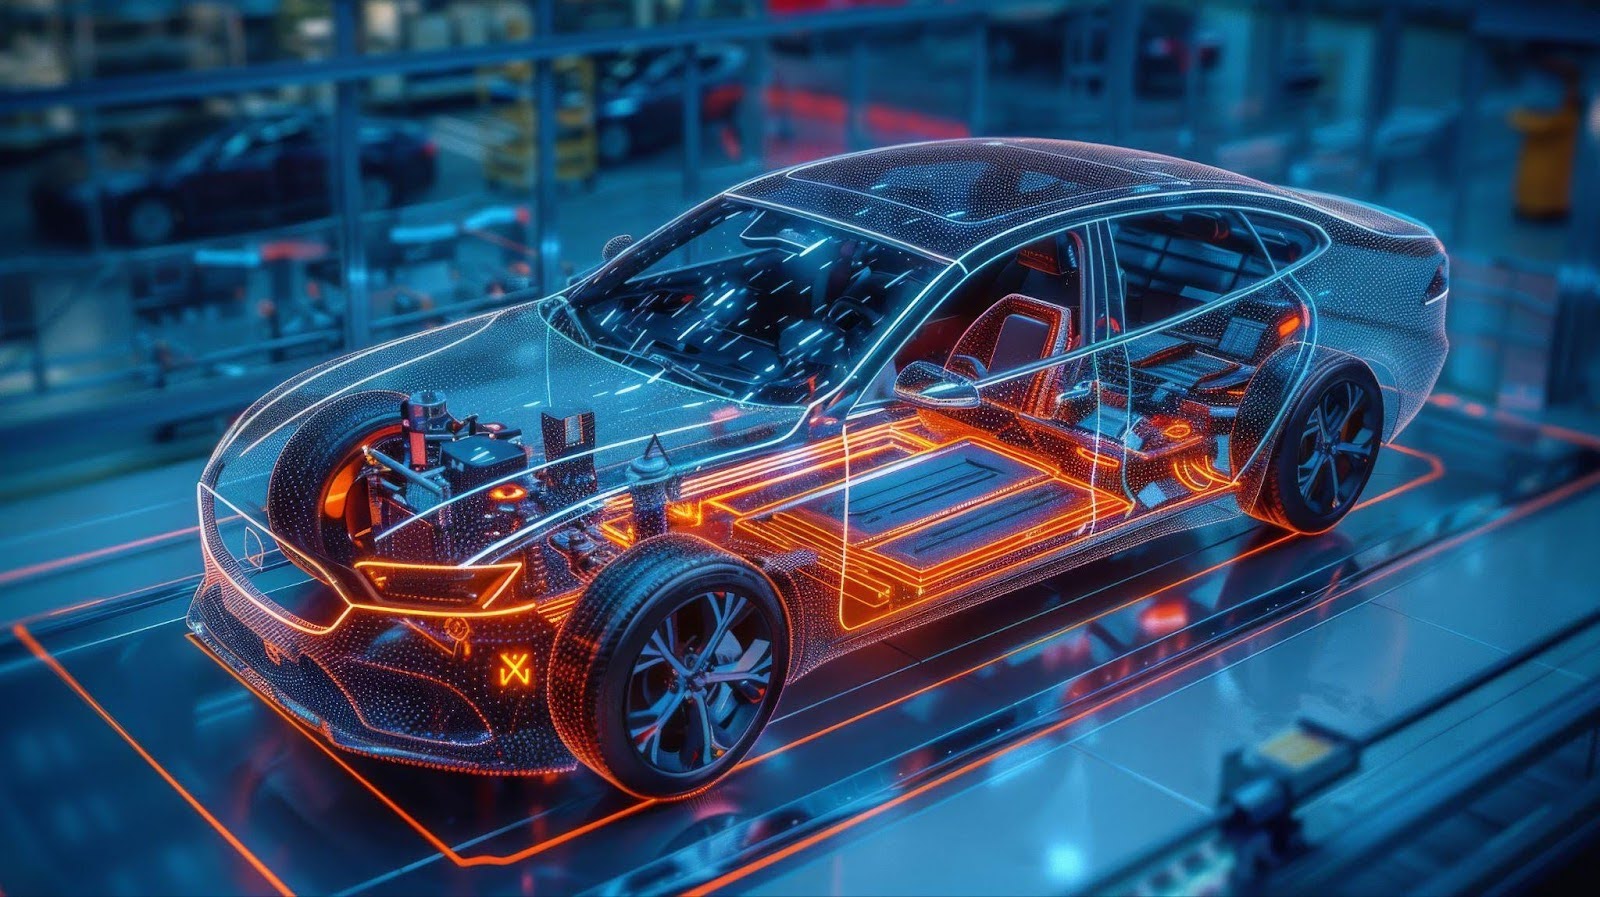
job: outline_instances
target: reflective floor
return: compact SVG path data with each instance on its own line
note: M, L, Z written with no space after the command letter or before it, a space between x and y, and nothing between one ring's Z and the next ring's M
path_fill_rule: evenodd
M1055 893L1084 887L1161 839L1207 816L1219 793L1222 757L1304 718L1357 735L1449 689L1456 681L1600 605L1583 549L1600 529L1600 463L1592 439L1457 407L1431 407L1383 458L1362 505L1332 534L1293 538L1239 520L1161 539L831 663L789 690L764 740L725 784L684 804L649 804L618 794L585 772L547 779L494 779L400 767L342 753L273 710L187 636L182 620L190 593L182 536L163 543L164 578L66 572L18 578L4 587L43 606L88 605L20 620L0 643L0 757L0 888L6 892L187 893L240 892L513 893L726 891L772 893ZM1369 757L1359 777L1317 805L1319 825L1336 826L1359 808L1359 794L1462 742L1466 730L1491 732L1541 695L1600 676L1594 650L1575 649Z

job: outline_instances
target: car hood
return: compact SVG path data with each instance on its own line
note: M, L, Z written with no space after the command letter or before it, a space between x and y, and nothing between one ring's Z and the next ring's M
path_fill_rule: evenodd
M219 517L235 512L259 528L269 528L265 509L268 483L286 447L301 429L328 420L317 413L347 396L373 391L409 395L428 388L444 392L450 413L521 429L534 451L529 469L542 467L541 413L565 416L588 410L595 414L596 448L593 452L601 495L620 493L626 486L626 466L643 453L652 437L658 437L678 472L686 473L791 437L805 417L805 408L742 403L672 382L653 369L639 371L596 354L549 326L535 301L403 338L325 363L288 380L251 406L225 435L207 467L201 485L225 506L215 509ZM544 519L552 523L588 502L579 502L564 509L551 509ZM325 472L295 471L314 489ZM531 536L541 528L531 525L522 532Z

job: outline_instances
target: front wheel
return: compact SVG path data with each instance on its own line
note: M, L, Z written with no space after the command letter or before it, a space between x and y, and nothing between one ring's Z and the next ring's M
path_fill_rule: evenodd
M390 391L371 391L342 396L311 415L288 439L271 472L267 485L266 517L273 533L305 553L342 564L351 564L373 529L366 479L360 475L365 463L365 447L377 448L398 455L405 451L399 413L404 394Z
M1382 394L1371 370L1357 360L1344 358L1321 366L1311 374L1286 416L1269 459L1251 513L1256 517L1302 532L1322 532L1336 525L1356 504L1375 467L1381 441L1383 422Z
M136 246L151 246L169 242L177 231L177 217L171 205L158 196L144 196L135 200L128 210L125 225L129 240Z
M551 662L549 689L552 717L565 744L586 765L622 789L645 798L678 799L700 792L727 774L751 748L773 712L789 665L789 640L785 612L769 579L747 563L701 539L670 533L641 543L598 574L557 637Z
M633 136L629 127L625 122L612 121L602 126L597 139L598 145L598 154L602 162L612 166L625 161L632 155L634 148Z

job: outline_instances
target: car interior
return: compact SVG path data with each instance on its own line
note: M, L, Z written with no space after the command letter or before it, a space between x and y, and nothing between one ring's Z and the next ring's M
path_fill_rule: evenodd
M579 313L589 334L602 338L601 348L668 361L698 385L732 396L751 395L766 401L798 402L832 382L900 299L915 295L931 276L932 263L904 251L778 213L743 209L723 216L695 238L698 259L685 260L676 253L654 261L594 301L580 302Z
M1292 303L1271 289L1219 305L1215 301L1271 277L1276 268L1250 226L1236 212L1220 211L1145 214L1109 223L1123 300L1091 325L1104 337L1180 319L1174 326L1159 327L1107 351L984 387L985 410L941 412L964 423L1051 448L1056 456L1140 457L1141 461L1158 462L1200 446L1215 454L1217 436L1228 433L1245 388L1260 363L1299 328L1300 322ZM1083 344L1084 315L1080 236L1071 232L1039 240L983 272L931 319L896 359L898 368L914 360L928 360L971 379L982 381L1067 352Z

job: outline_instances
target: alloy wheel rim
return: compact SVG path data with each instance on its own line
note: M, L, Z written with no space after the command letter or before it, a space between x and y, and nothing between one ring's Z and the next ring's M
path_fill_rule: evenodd
M626 716L629 736L644 762L663 773L685 775L707 768L741 743L754 725L772 682L772 626L749 597L727 589L700 593L679 604L656 625L630 670Z
M172 228L171 216L168 210L158 202L149 199L135 207L132 217L132 228L138 241L146 244L162 242L170 236Z
M367 210L386 209L391 207L393 192L387 181L377 177L367 177L362 180L362 192L363 208Z
M1302 431L1296 471L1298 489L1307 506L1317 513L1326 516L1345 509L1355 498L1364 484L1374 459L1378 435L1375 404L1366 388L1352 381L1345 381L1332 386L1319 398Z

